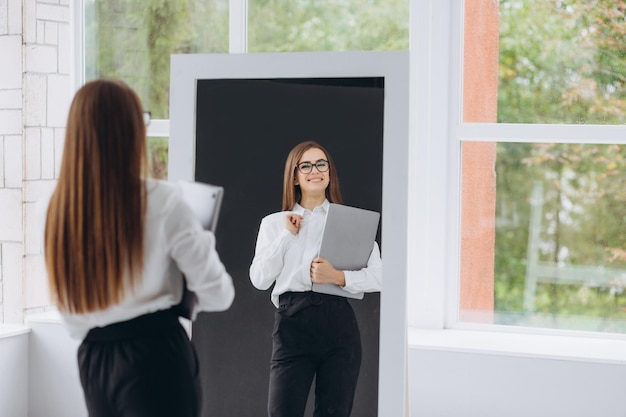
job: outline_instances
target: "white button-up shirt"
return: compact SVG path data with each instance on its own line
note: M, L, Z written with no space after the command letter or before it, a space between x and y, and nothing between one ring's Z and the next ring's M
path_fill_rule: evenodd
M83 339L90 329L128 320L142 315L169 308L179 303L182 298L184 273L188 289L196 295L195 303L191 308L191 318L194 319L199 311L220 311L229 308L234 298L234 287L231 277L223 265L215 248L215 237L212 232L204 230L189 206L184 202L182 191L175 185L161 181L147 180L147 208L145 228L143 276L134 290L128 290L120 303L98 311L82 314L62 313L65 324L73 338Z
M312 285L310 274L310 265L319 253L329 203L326 199L323 204L310 211L297 204L293 208L292 212L304 216L298 232L295 236L287 230L285 217L291 212L283 211L271 214L262 219L257 240L255 254L250 270L250 280L257 289L266 290L275 282L271 297L273 304L278 307L280 294L290 291L297 292L311 291ZM350 293L371 292L380 291L382 282L382 263L378 244L374 241L374 246L366 267L357 271L344 271L346 285L342 288Z

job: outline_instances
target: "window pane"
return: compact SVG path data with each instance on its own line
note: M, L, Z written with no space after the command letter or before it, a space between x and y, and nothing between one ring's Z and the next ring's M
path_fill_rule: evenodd
M303 0L249 0L248 47L250 52L317 51L399 50L408 49L409 0L349 0L326 2Z
M626 24L626 3L621 1L603 0L596 1L580 0L565 1L557 0L500 0L499 11L488 20L474 13L476 0L466 0L465 29L466 33L465 74L465 83L486 83L497 71L497 121L503 123L626 124L626 47L624 28ZM497 25L499 29L498 45L493 45L488 33ZM465 112L464 117L465 122L480 122ZM486 79L479 81L481 68L488 71ZM479 67L471 60L481 60L486 56L487 60ZM497 65L488 51L496 51Z
M148 151L151 174L153 178L166 180L168 176L168 155L169 137L148 137Z
M170 54L193 53L228 52L228 0L187 0L173 1L151 0L142 1L128 0L85 0L85 75L86 81L102 77L113 77L122 79L134 88L140 96L145 108L150 110L154 119L169 119L169 94Z
M461 267L467 285L461 287L461 321L550 328L626 333L626 190L623 180L626 176L626 150L620 145L513 143L463 143L463 192L468 194L463 200ZM475 156L489 149L495 150L496 158L486 163ZM496 193L488 190L495 185ZM488 299L492 290L493 300Z

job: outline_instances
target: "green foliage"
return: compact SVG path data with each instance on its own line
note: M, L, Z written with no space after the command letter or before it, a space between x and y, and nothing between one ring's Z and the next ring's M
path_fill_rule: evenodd
M228 0L199 1L195 0L100 0L86 3L85 49L86 61L86 79L109 77L121 78L131 85L139 94L145 107L151 111L155 119L169 118L169 67L171 54L186 53L223 53L228 51ZM408 0L337 0L329 2L302 0L250 0L249 35L250 51L319 51L408 49Z
M86 3L86 80L103 77L113 77L123 79L137 91L141 98L145 108L151 110L153 117L158 119L169 118L169 97L170 55L179 53L202 52L225 52L228 48L228 21L227 0L218 0L203 2L188 0L102 0Z
M223 53L228 51L228 0L199 1L195 0L96 0L85 4L85 74L87 80L104 77L121 78L137 91L146 109L150 110L154 119L169 118L169 100L170 55L182 53ZM302 0L250 0L250 37L251 51L286 51L408 49L408 0L360 0L327 2ZM167 138L152 138L149 142L152 168L156 177L165 178L167 174Z
M626 175L626 153L620 145L499 143L497 150L497 215L495 277L495 310L517 315L503 314L503 322L520 320L517 324L581 328L592 330L626 332L626 327L615 325L626 318L622 293L626 282L617 281L596 286L594 276L588 276L584 285L566 285L554 276L554 282L539 283L536 290L533 311L524 311L524 292L528 263L532 256L529 252L529 237L532 227L540 227L537 261L565 266L595 266L626 271L626 193L623 181ZM510 123L549 123L626 124L626 20L626 2L610 0L554 0L536 1L502 0L500 4L500 49L498 107L498 121ZM540 225L533 225L531 203L533 184L540 184L542 192Z
M336 0L332 1L290 0L249 0L249 11L248 42L250 52L338 51L357 50L387 50L408 49L408 14L409 4L408 0Z
M148 140L148 145L150 169L152 177L158 179L167 179L168 167L168 149L169 145L167 137L150 137Z
M532 257L529 251L529 235L533 227L540 227L537 261L566 267L589 266L626 271L626 193L623 188L623 179L626 175L626 159L620 145L565 144L534 144L502 143L498 145L497 176L497 214L495 276L496 310L522 313L527 263ZM574 315L607 319L626 319L620 300L626 281L620 279L597 286L597 277L590 274L583 285L567 286L555 276L553 284L540 284L537 288L534 313L543 313L555 315ZM532 185L541 182L542 195L540 224L533 224L531 207ZM586 294L583 303L580 295Z
M531 123L618 124L626 123L626 44L623 40L626 36L625 1L605 0L538 0L532 1L500 0L500 55L498 105L498 122Z

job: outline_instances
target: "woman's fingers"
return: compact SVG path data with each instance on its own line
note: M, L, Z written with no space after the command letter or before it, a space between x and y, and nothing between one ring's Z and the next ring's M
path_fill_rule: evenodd
M286 226L289 231L293 234L297 234L302 222L303 218L303 216L293 213L289 213L286 217Z
M311 262L310 271L310 275L312 279L312 282L322 283L327 282L328 278L331 274L334 269L330 263L323 258L317 257Z

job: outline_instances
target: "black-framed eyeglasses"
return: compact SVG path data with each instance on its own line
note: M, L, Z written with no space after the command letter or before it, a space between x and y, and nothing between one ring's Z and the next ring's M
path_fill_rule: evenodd
M143 114L143 119L146 126L149 126L151 121L151 111L144 111Z
M320 172L324 172L328 171L329 167L329 161L321 159L319 161L313 162L306 161L298 163L296 166L302 174L307 174L311 173L314 167Z

